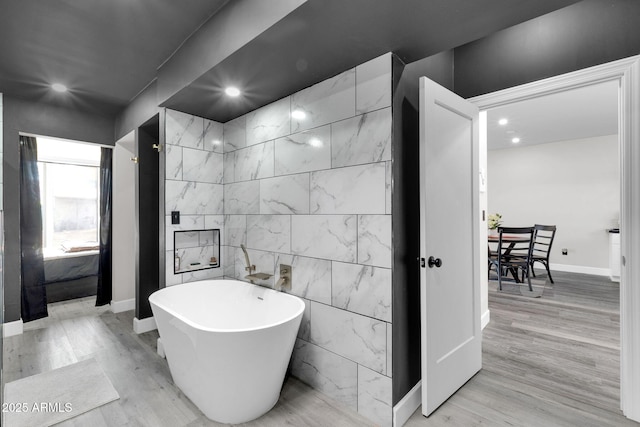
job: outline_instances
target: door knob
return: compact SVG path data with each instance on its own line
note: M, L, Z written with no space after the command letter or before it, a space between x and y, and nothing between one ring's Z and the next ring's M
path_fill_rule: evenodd
M441 267L442 263L442 260L439 258L435 258L432 256L430 256L428 260L428 264L429 268L433 268L434 266L437 268Z

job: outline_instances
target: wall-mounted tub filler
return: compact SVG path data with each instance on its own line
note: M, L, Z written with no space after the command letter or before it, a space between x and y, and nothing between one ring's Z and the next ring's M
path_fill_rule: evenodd
M249 256L245 246L242 243L240 246L244 253L246 264L245 270L249 272L249 274L245 276L245 279L249 280L251 284L256 284L255 281L258 280L266 280L272 277L272 274L253 272L256 270L256 266L250 263Z

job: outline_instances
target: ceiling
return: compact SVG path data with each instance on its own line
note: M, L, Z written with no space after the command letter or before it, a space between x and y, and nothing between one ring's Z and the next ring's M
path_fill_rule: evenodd
M388 51L394 51L406 63L458 46L573 3L578 0L348 0L310 0L167 100L165 106L223 122L280 98ZM158 70L194 31L224 7L228 0L24 0L18 1L0 0L0 92L31 100L53 103L114 116L157 77ZM231 104L216 91L231 75L245 91L245 96ZM52 92L48 85L59 80L71 89L65 98Z
M545 143L572 140L616 134L618 133L618 81L610 81L506 105L487 111L488 146L489 150L496 149L512 148ZM505 118L509 121L506 125L499 125L498 120ZM520 138L520 142L516 143L511 142L514 137Z

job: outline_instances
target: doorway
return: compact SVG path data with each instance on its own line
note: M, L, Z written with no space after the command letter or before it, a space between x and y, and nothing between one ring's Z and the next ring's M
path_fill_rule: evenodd
M640 147L638 147L638 137L640 133L640 114L637 110L640 103L640 60L638 56L560 76L469 99L482 110L489 110L500 106L613 80L619 84L618 109L619 113L618 134L620 151L621 191L620 233L621 237L621 264L620 299L621 321L621 408L626 416L635 420L640 420L640 347L638 343L638 333L640 329L640 287L631 285L637 283L640 270L640 198L638 189L640 185L640 173L632 166L640 163ZM483 289L483 297L487 298L487 294Z

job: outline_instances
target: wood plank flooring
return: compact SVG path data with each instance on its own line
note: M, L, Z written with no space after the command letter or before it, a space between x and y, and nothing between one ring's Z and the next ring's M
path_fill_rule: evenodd
M532 298L507 292L499 293L494 283L490 283L489 304L491 320L483 332L483 369L428 418L423 417L419 407L406 425L410 427L423 426L546 426L636 426L640 425L625 418L619 410L619 286L605 278L587 275L553 272L555 284L547 283L542 298Z
M3 367L6 382L54 369L92 357L96 359L120 395L120 399L57 425L83 427L120 426L178 427L217 426L221 425L207 419L173 383L166 361L156 354L157 331L137 335L132 331L133 311L114 314L106 307L94 308L94 297L49 304L49 317L25 324L25 330L22 335L5 338ZM353 411L312 389L294 378L287 378L279 401L272 411L257 420L243 425L260 427L301 426L371 426L370 422Z
M490 290L491 321L483 333L483 369L428 418L422 417L420 407L408 421L407 426L576 426L640 426L620 415L619 406L619 318L618 287L605 278L554 272L555 285L547 286L541 299ZM132 330L133 312L114 314L105 307L93 308L93 297L49 305L50 317L25 324L24 335L6 338L4 342L4 374L7 381L50 370L91 357L96 358L120 395L119 400L65 422L61 426L215 426L174 386L165 360L156 355L157 331L136 335ZM246 426L371 426L369 421L293 378L286 381L281 398L274 410Z

